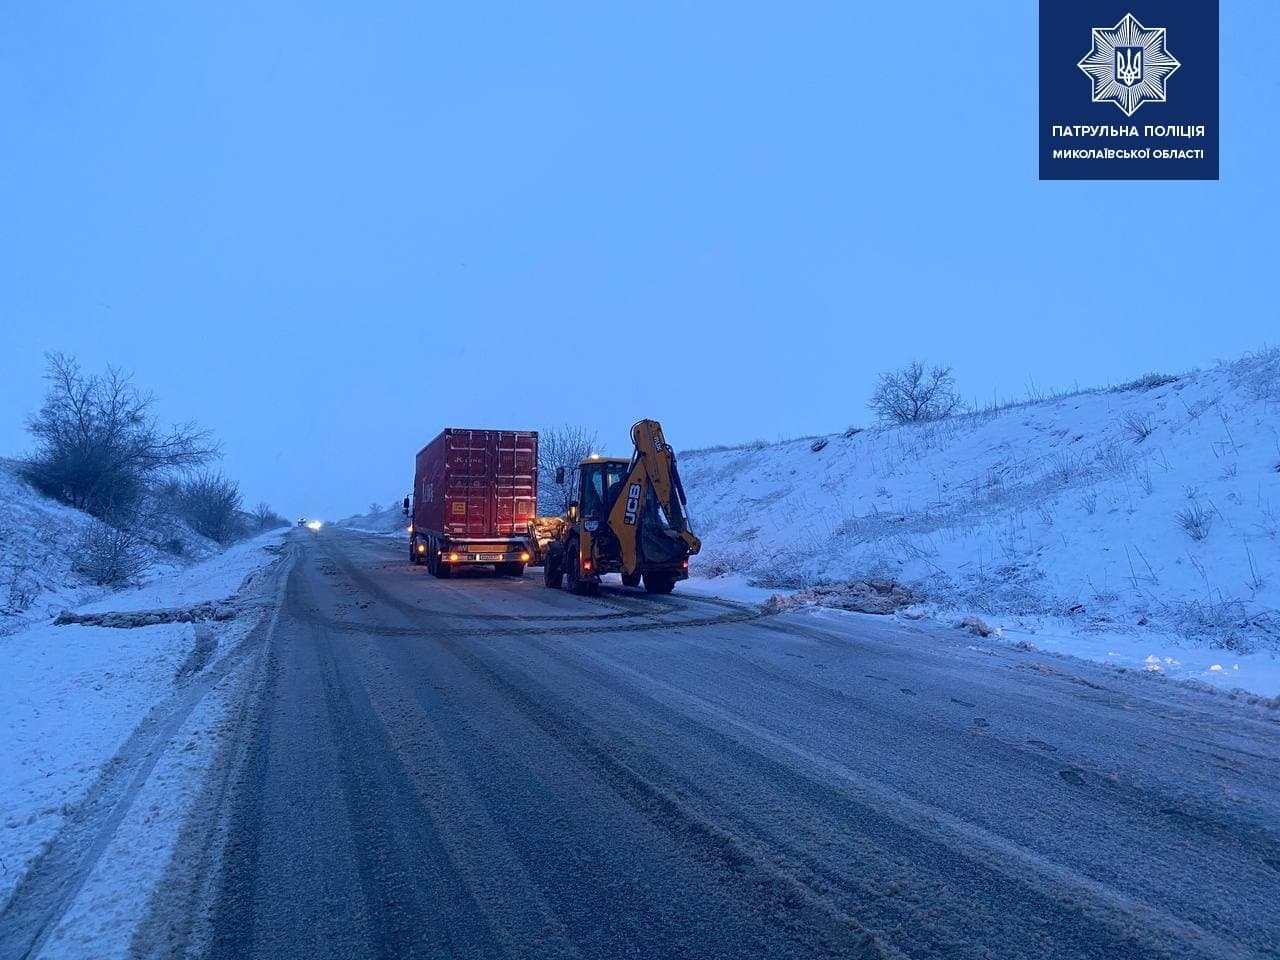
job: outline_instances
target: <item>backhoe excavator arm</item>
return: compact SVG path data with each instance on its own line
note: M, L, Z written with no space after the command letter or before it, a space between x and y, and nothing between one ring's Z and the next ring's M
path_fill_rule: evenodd
M696 554L700 549L700 540L691 532L685 511L686 499L677 468L675 454L665 440L661 426L657 421L645 419L633 425L631 432L635 450L620 492L610 511L608 524L620 542L623 571L627 573L635 572L640 568L639 541L643 513L650 491L666 520L668 532L683 541L688 555Z

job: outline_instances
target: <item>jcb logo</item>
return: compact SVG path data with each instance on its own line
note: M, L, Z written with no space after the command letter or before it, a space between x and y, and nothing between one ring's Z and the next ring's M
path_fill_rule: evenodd
M638 484L631 484L628 489L624 521L628 525L635 525L639 508L639 502L641 495L641 486Z

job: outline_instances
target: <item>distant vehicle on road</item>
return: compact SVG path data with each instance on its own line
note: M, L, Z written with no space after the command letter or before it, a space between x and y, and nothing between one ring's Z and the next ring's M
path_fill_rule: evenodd
M409 550L412 563L425 564L436 577L447 577L457 568L469 565L493 565L497 574L519 576L533 557L529 530L536 511L538 432L447 428L416 455L414 484L410 507Z

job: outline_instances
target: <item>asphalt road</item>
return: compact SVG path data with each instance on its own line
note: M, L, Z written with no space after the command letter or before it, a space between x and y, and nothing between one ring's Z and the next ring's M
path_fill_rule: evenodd
M655 597L617 587L592 600L546 589L537 570L518 581L485 575L441 581L404 562L402 542L329 529L300 541L279 618L246 698L239 730L186 833L168 885L135 947L137 955L229 958L478 957L686 958L803 957L1275 957L1280 934L1280 712L1158 681L882 619L760 615L750 608L679 595Z

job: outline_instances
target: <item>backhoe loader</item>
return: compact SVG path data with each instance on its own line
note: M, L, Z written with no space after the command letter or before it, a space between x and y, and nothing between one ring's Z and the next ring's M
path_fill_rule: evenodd
M623 585L635 587L642 583L649 593L670 594L676 582L688 578L689 557L700 552L700 540L691 532L685 510L686 500L677 469L675 454L666 442L659 422L645 419L634 424L631 433L635 449L630 461L592 456L579 464L579 500L572 503L547 548L544 563L545 586L558 589L565 585L575 594L595 594L603 574L620 572ZM563 468L559 468L557 481L563 481Z

